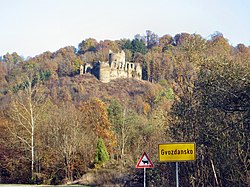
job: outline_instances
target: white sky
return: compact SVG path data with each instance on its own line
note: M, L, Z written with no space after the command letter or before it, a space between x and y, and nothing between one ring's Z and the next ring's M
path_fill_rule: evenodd
M85 39L90 37L98 40L110 39L112 40L124 38L128 38L132 39L137 34L144 35L146 30L150 30L161 36L168 33L172 36L182 32L201 34L205 38L207 38L216 31L223 33L224 37L228 39L230 44L235 45L242 43L248 46L250 45L250 0L0 0L0 56L9 53L16 52L24 57L37 55L47 51L53 52L62 47L71 45L77 47L80 42Z

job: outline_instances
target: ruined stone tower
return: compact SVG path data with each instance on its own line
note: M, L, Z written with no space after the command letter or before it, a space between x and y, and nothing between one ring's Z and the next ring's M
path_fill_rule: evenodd
M99 62L99 68L100 66L99 71L99 80L102 82L106 83L110 81L110 67L108 63L106 62Z

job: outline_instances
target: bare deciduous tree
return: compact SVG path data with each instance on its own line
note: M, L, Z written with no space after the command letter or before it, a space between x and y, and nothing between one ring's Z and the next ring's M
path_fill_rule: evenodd
M46 107L46 95L43 86L38 83L38 77L36 76L36 72L34 68L34 64L30 63L30 67L28 67L26 72L24 73L19 81L22 82L15 86L18 87L13 93L12 95L10 109L10 114L9 112L10 117L14 122L8 127L12 135L24 145L24 148L31 151L31 172L32 178L34 175L35 153L35 149L36 129L38 125L40 125L42 118L43 113Z

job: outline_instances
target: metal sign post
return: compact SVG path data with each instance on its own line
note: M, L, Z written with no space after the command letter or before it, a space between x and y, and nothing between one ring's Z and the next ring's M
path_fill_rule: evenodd
M146 168L144 168L144 187L146 187Z
M179 187L179 183L178 170L178 162L176 162L176 187Z

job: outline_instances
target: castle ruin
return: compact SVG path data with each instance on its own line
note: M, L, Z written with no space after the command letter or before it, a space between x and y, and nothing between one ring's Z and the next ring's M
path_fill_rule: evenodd
M138 63L130 62L126 62L125 57L125 53L126 52L122 51L118 53L113 53L110 49L109 54L109 58L108 62L100 62L100 61L92 63L87 63L83 66L80 67L80 74L89 73L90 73L97 77L101 82L106 83L107 83L118 78L129 78L142 79L142 68L140 64Z

